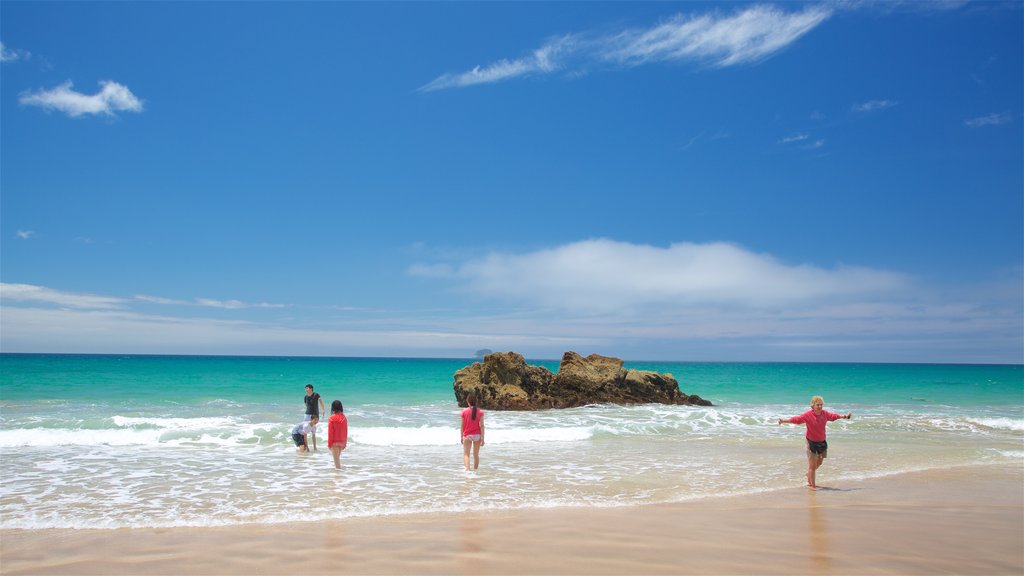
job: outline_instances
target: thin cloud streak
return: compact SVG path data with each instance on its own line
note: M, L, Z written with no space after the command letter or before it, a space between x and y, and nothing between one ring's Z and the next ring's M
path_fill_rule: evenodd
M87 95L73 90L73 85L70 80L55 88L25 93L20 97L19 102L24 105L35 106L64 113L71 117L77 117L87 114L112 116L121 111L139 112L143 111L143 103L125 86L113 81L100 81L101 90L95 94Z
M534 51L529 57L513 60L504 59L484 67L477 66L466 72L455 74L444 74L419 89L422 92L429 92L447 88L453 88L492 83L535 74L542 74L554 72L561 67L558 61L560 57L573 51L573 40L570 36L553 41Z
M1012 123L1012 115L1008 112L1004 112L1002 113L994 113L983 116L965 120L964 125L971 128L976 128L988 126L996 126Z
M180 306L196 306L236 310L258 308L285 308L289 306L282 304L260 303L252 304L234 299L220 300L205 298L197 298L193 301L181 300L145 295L136 295L131 298L110 297L66 292L45 287L25 284L0 283L0 299L19 302L33 302L65 307L88 309L120 309L129 307L133 303L143 303Z
M853 105L852 109L857 112L865 113L869 113L897 106L899 102L886 99L880 99L878 100L873 100Z
M799 133L792 136L786 137L778 141L779 144L786 144L803 141L807 140L810 136L805 133Z
M680 62L719 68L759 62L779 52L828 19L833 11L818 5L799 12L787 12L768 6L755 6L728 15L714 13L697 16L678 15L651 28L625 30L615 34L598 36L588 33L570 34L552 40L526 57L514 60L504 59L486 66L477 66L466 72L444 74L418 89L422 92L465 87L563 71L578 74L590 67L611 65L629 68L651 63Z
M87 309L113 309L125 307L127 303L126 299L112 297L64 292L39 286L24 284L0 283L0 300L45 303L63 307Z

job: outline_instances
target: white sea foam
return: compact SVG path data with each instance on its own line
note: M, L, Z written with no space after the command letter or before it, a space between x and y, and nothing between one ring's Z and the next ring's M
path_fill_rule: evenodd
M194 430L218 427L229 427L238 424L236 419L225 417L168 418L154 417L128 417L117 415L110 418L116 426L128 428L135 428L152 427L164 429L183 430Z
M350 428L350 442L375 446L449 446L460 442L459 429L455 427L434 427L424 426L418 428L394 427ZM536 428L512 429L493 427L486 428L485 440L487 444L502 444L536 442L570 442L586 440L593 436L593 430L589 427L572 426L557 428Z
M986 428L1016 431L1024 431L1024 419L1019 419L1004 417L1000 418L967 418L967 421Z

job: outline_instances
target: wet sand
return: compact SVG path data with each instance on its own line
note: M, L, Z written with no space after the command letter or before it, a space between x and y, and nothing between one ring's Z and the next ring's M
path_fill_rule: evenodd
M1015 469L985 467L911 473L883 478L840 482L812 492L804 486L777 492L654 506L611 508L568 508L415 515L309 523L206 528L87 530L0 530L0 573L7 575L38 574L254 574L287 575L321 573L370 574L944 574L1024 575L1024 463Z

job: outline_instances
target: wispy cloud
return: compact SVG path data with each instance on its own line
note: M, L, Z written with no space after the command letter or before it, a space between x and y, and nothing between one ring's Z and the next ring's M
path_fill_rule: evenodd
M45 109L61 111L71 117L76 117L88 114L101 114L111 116L120 111L141 112L144 104L125 86L112 81L100 81L100 92L88 96L72 89L73 85L70 80L55 88L25 93L20 97L19 102L24 105L41 107Z
M506 59L484 66L477 66L466 72L444 74L418 89L424 92L498 82L521 77L559 72L578 73L592 66L616 65L629 68L651 63L680 62L713 67L725 67L758 62L779 52L830 17L832 10L821 6L813 6L798 12L787 12L770 6L754 6L726 15L717 12L693 16L681 14L650 28L624 30L613 34L597 35L588 32L566 35L548 42L525 57L512 60Z
M785 137L778 141L779 144L786 144L805 141L811 136L805 133L798 133L791 136Z
M553 72L561 68L560 57L575 51L573 37L565 37L552 41L523 58L512 60L503 59L487 66L477 66L467 72L442 75L419 89L424 92L492 83L535 74L544 74Z
M678 15L664 23L648 29L625 31L603 43L603 58L629 65L667 61L689 61L720 67L756 62L777 53L826 20L832 14L829 9L819 6L810 7L800 12L786 12L770 6L754 6L724 17L718 13L695 16Z
M869 113L894 107L898 105L897 101L885 99L876 99L853 105L852 108L855 112Z
M31 58L31 53L27 51L18 49L13 49L0 42L0 62L5 63L14 62L20 60L27 60Z
M289 306L283 304L259 303L248 303L235 299L222 300L207 298L197 298L193 300L188 300L174 299L157 296L145 295L136 295L133 297L134 301L163 305L186 306L196 306L225 309L230 310L237 310L257 308L285 308Z
M247 303L236 299L222 300L203 298L188 300L175 299L146 295L136 295L130 298L103 296L62 291L35 285L6 283L0 283L0 299L17 302L32 302L64 307L87 309L120 309L129 308L134 303L144 303L164 305L205 307L235 310L262 308L287 308L285 304L257 303Z
M33 302L80 309L112 309L123 308L128 302L121 298L59 291L44 287L26 284L0 283L0 300Z
M282 304L258 303L252 304L233 299L229 300L219 300L207 298L198 298L195 302L199 305L209 307L236 310L250 308L283 308L287 306Z
M32 53L26 50L20 50L16 48L11 48L7 46L2 42L0 42L0 63L12 63L12 61L22 60L26 60L32 57Z
M19 229L16 233L16 237L20 239L26 240L32 238L35 234L35 232L31 230L23 230Z
M983 116L970 119L964 121L965 126L972 128L976 128L988 126L994 126L1012 123L1012 115L1008 112L1004 112L1002 113L994 113Z

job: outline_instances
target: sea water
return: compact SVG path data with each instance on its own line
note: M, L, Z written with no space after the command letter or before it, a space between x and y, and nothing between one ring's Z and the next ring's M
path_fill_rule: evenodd
M424 359L44 355L1 354L0 363L0 528L102 528L236 525L449 511L651 504L779 490L804 484L804 427L778 425L776 420L805 412L812 394L824 395L827 409L854 417L828 424L829 456L818 475L819 484L840 487L864 479L910 471L969 466L1024 466L1024 368L1019 365L945 365L626 362L626 367L673 373L683 391L712 401L715 406L607 405L529 412L487 411L480 471L465 473L459 441L459 412L452 389L454 372L473 362L467 359ZM304 385L313 384L328 407L334 399L343 400L351 434L338 471L326 447L326 425L319 426L318 452L297 455L289 430L303 419ZM558 361L527 360L556 372Z

